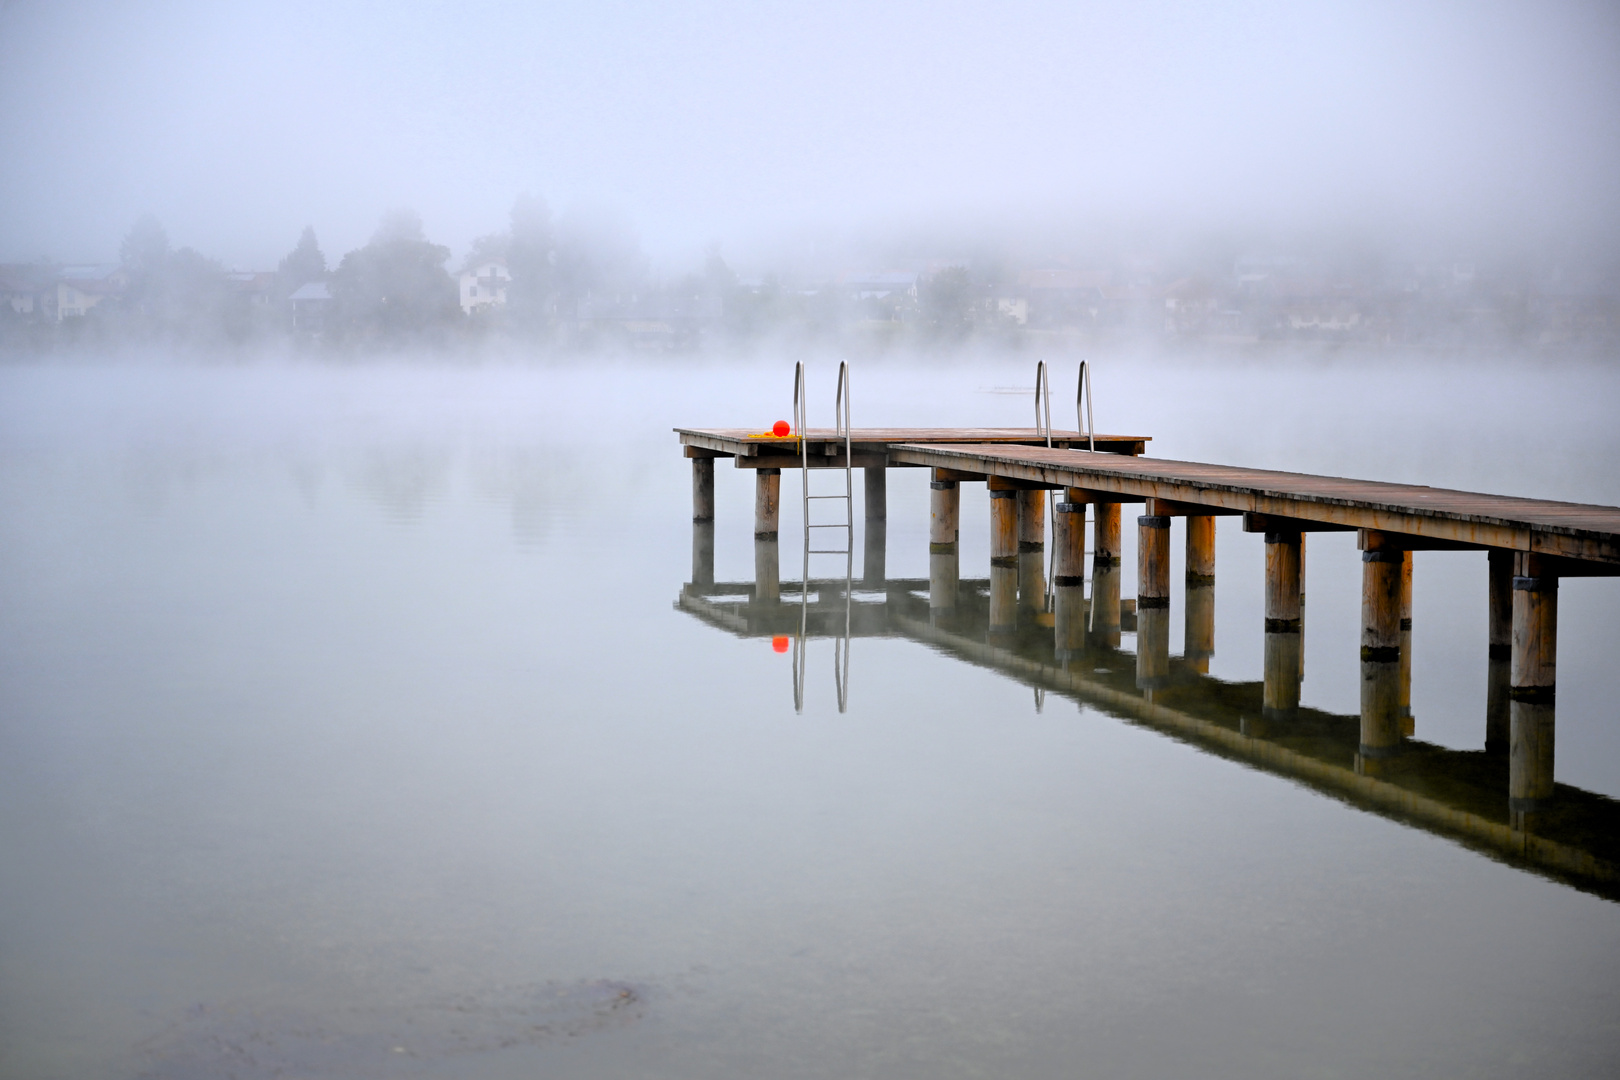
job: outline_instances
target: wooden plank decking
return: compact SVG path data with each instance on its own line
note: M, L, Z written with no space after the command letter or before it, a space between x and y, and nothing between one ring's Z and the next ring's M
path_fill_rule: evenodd
M1132 499L1155 498L1231 512L1249 512L1451 542L1515 550L1620 565L1620 507L1569 503L1318 475L1031 446L910 444L890 445L886 455L897 464L933 467L1060 487L1073 487Z
M858 458L884 454L894 444L971 443L985 445L1045 445L1046 435L1031 428L858 428L851 431L852 450ZM801 454L797 436L778 437L744 428L675 428L690 457L700 453L741 458L768 457L796 457ZM1148 435L1094 435L1097 451L1116 454L1143 454ZM834 457L842 450L843 440L832 428L810 428L805 431L811 457ZM1085 437L1078 432L1053 430L1052 439L1056 446L1086 446Z

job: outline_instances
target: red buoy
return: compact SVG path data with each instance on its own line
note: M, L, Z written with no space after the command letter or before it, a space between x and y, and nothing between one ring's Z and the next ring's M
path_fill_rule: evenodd
M786 437L792 429L786 420L779 420L773 425L772 432L777 437Z
M789 638L784 635L777 635L772 638L772 648L777 653L784 653L788 651L789 645Z

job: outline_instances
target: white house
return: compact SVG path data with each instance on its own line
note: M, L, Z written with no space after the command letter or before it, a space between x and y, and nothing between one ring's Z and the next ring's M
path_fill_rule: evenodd
M470 265L460 273L460 303L464 312L470 315L481 309L501 307L506 304L511 275L503 258L495 257Z

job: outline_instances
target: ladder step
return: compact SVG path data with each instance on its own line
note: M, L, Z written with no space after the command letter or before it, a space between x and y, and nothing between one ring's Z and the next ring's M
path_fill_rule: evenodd
M853 527L848 523L830 523L826 524L809 524L804 527L808 528L838 528L845 529Z
M846 500L850 499L850 496L846 495L809 495L807 499L841 499Z

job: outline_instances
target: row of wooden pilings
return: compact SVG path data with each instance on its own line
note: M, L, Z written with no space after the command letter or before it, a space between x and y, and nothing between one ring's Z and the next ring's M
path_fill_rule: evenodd
M1122 500L1078 487L1054 492L1052 582L1048 590L1045 542L1048 489L990 476L989 636L1013 634L1050 618L1057 661L1078 663L1092 646L1114 650L1121 642ZM1510 756L1509 806L1517 814L1532 812L1553 795L1557 579L1533 553L1493 550L1489 553L1486 751ZM1414 733L1410 705L1413 554L1414 537L1362 529L1361 740L1356 769L1376 775L1400 754L1405 738ZM1149 498L1137 519L1136 661L1138 687L1150 696L1171 686L1169 649L1171 520L1185 520L1185 664L1206 673L1214 650L1215 516L1197 505ZM1262 715L1243 722L1257 736L1297 714L1303 671L1306 535L1331 525L1248 514L1244 528L1265 532L1264 685ZM935 469L930 482L930 607L937 620L949 620L960 596L960 479ZM776 602L780 596L778 544L781 471L755 469L755 602ZM869 467L865 471L864 583L879 588L885 579L886 469ZM694 458L694 582L713 582L713 459ZM1084 595L1087 510L1092 519L1091 596Z

